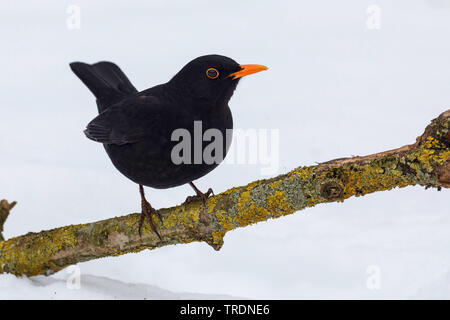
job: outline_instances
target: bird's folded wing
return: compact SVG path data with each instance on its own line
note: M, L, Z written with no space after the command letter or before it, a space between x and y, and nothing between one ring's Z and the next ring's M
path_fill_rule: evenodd
M137 96L125 100L118 104L112 106L100 114L89 123L84 133L91 140L105 144L113 144L120 145L137 142L149 137L157 135L161 132L160 127L160 121L163 109L157 98L141 96Z

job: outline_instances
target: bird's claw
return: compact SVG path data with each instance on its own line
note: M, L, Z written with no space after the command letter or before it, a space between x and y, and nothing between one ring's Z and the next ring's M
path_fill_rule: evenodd
M197 195L192 196L188 196L185 201L185 205L186 204L197 201L202 201L202 203L205 207L206 205L206 201L210 196L214 195L213 189L209 188L206 193L198 192Z
M162 239L154 223L153 222L152 217L153 215L157 215L162 224L162 218L158 210L155 209L146 201L142 203L142 209L139 224L139 234L141 238L142 236L142 229L144 222L145 218L146 219L151 228L152 231L157 235L160 240L162 240Z

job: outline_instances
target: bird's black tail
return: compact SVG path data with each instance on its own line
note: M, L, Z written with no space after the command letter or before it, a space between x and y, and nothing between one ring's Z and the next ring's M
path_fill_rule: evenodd
M100 113L113 104L118 102L127 96L136 93L137 91L126 76L118 66L113 63L104 61L93 64L92 65L80 62L74 62L70 64L71 69L77 76L89 89L93 93L97 99L97 103Z

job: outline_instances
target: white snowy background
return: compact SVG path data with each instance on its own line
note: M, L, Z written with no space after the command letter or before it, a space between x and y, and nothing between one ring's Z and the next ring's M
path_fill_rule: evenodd
M243 79L230 103L236 128L280 128L280 174L300 165L310 165L335 158L374 153L412 143L430 121L450 106L450 0L391 1L387 0L319 1L89 1L85 0L20 2L7 0L0 3L0 198L19 201L5 225L5 238L70 224L90 222L139 211L138 187L115 170L101 146L85 138L81 130L97 113L92 95L69 69L69 62L110 60L118 64L138 89L144 89L166 81L191 59L204 54L216 53L228 56L241 63L259 63L271 67L268 71ZM227 233L222 251L216 252L204 243L170 246L156 250L80 263L81 289L68 289L65 280L74 273L64 270L51 277L18 278L0 274L0 298L133 298L137 299L178 298L342 298L347 299L450 298L450 191L425 190L421 187L409 187L310 208L302 212ZM216 193L261 178L259 165L225 165L197 181L202 190L212 187ZM146 190L153 207L169 207L180 203L192 192L188 185L168 190ZM81 29L69 30L66 25L69 4L81 8ZM366 26L369 5L376 5L381 11L380 29L371 30ZM370 286L373 269L380 277L380 286Z

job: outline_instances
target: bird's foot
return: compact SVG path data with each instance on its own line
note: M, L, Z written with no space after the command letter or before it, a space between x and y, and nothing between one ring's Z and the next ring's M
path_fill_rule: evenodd
M139 235L142 236L142 229L144 222L144 220L148 220L147 221L150 226L152 231L157 235L160 240L162 240L162 239L153 221L152 216L157 215L162 224L162 218L158 210L154 209L150 204L148 201L144 200L143 202L142 200L142 209L139 224Z
M210 196L214 195L213 189L209 188L206 193L204 193L200 192L197 188L196 192L197 194L193 196L188 196L185 201L185 205L186 204L197 201L202 201L203 205L206 206L206 201Z

